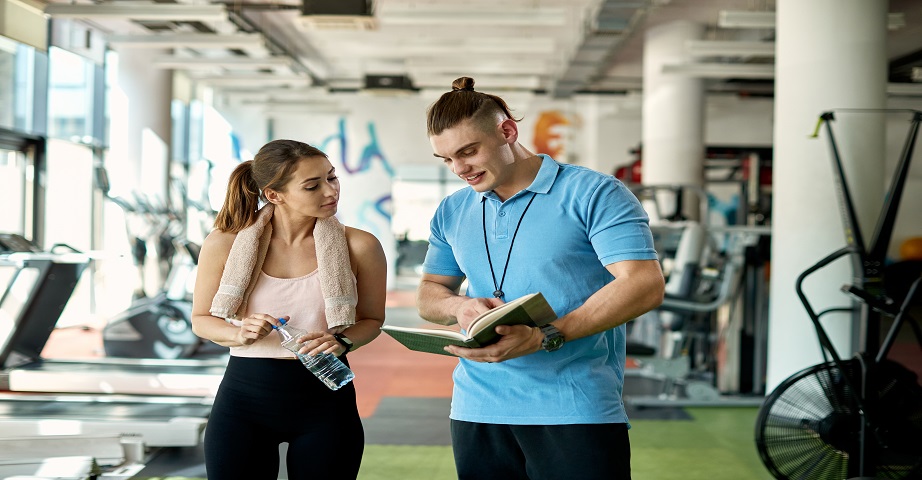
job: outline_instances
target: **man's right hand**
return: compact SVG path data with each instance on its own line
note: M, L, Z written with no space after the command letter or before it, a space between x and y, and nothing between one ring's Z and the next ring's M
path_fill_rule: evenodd
M474 319L485 312L491 309L506 303L499 298L490 298L470 298L461 303L455 315L461 328L467 331L469 326Z

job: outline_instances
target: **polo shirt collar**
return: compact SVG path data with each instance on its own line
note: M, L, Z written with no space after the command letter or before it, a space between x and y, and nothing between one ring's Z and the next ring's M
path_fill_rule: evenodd
M549 192L556 178L560 165L552 158L545 154L537 154L542 159L542 163L536 176L531 185L522 190L531 192L545 194ZM480 202L487 198L499 199L492 190L487 192L478 192ZM522 194L521 191L512 197Z

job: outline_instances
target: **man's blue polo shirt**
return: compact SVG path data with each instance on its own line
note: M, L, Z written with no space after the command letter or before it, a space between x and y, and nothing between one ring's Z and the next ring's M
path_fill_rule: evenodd
M532 185L503 202L492 192L481 194L467 187L443 199L432 220L430 244L422 270L430 274L467 277L469 284L466 294L471 297L491 297L495 288L485 247L483 220L485 211L486 231L496 284L500 284L515 229L521 218L502 288L507 301L532 292L542 292L560 317L582 305L588 297L614 279L605 266L619 261L657 259L647 216L634 195L616 178L582 167L558 163L542 154L542 165ZM468 422L541 425L568 424L628 423L621 397L625 359L625 326L566 343L558 352L539 352L492 365L461 359L453 374L454 385L451 418ZM534 193L536 197L523 218L522 213Z

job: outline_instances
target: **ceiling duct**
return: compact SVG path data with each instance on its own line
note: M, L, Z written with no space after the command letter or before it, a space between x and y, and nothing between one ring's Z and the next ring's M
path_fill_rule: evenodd
M594 79L604 72L610 62L611 57L617 52L618 47L630 33L632 29L646 14L645 2L638 1L628 2L621 0L603 0L597 12L587 23L586 33L562 74L553 87L552 93L555 98L566 98L583 89Z
M373 9L372 0L303 0L301 7L302 15L298 20L303 28L314 30L373 30L377 28L377 22L373 15Z

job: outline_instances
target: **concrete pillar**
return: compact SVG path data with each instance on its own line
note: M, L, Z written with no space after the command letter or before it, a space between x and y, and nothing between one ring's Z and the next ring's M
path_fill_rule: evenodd
M163 201L167 198L167 166L170 159L171 129L172 71L152 68L153 58L169 52L164 50L113 49L118 54L115 72L110 72L112 85L109 96L110 126L110 143L108 169L114 188L121 190L136 188Z
M650 28L647 32L644 40L643 69L642 146L642 181L644 185L656 185L677 184L699 186L703 185L704 127L704 94L703 79L677 74L663 74L662 65L692 62L694 59L686 53L685 41L702 38L704 25L686 21L678 21ZM697 198L689 198L686 209L694 219L697 212ZM668 201L668 197L660 197L660 201Z
M826 133L815 139L809 138L821 113L828 110L856 108L867 109L884 108L886 99L887 66L886 45L888 2L857 0L777 0L774 153L773 174L772 255L767 387L769 391L794 372L823 361L815 331L794 289L797 276L827 255L846 245L845 236L834 185L831 151ZM833 128L865 239L871 236L884 193L884 121L878 114L837 113ZM843 259L807 278L804 291L816 311L836 306L850 306L851 300L838 290L841 285L852 282L853 274L849 259ZM841 356L849 359L858 347L851 315L834 313L822 317L822 322Z

